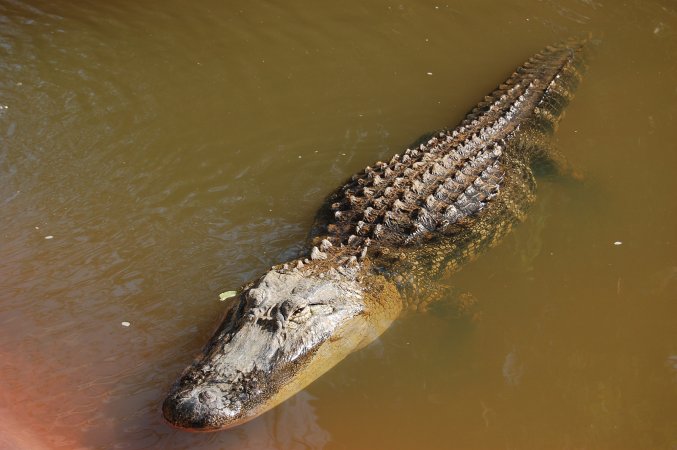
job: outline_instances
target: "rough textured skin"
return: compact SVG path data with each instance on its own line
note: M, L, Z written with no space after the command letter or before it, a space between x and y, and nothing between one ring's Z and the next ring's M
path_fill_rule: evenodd
M414 306L427 296L429 281L451 271L496 243L518 222L524 219L536 187L532 166L541 164L559 171L567 171L566 164L548 150L547 142L580 80L584 62L584 41L570 40L537 53L473 109L456 129L439 131L417 147L364 170L331 195L314 228L313 246L306 257L273 268L258 280L244 287L198 360L191 365L173 387L162 408L166 419L175 426L197 430L213 430L231 427L259 415L300 390L353 351L374 339L394 320L403 308Z
M380 253L412 253L411 258L421 261L408 264L429 274L452 270L483 248L498 241L513 224L524 219L536 186L531 165L549 160L547 140L555 129L580 80L583 62L583 42L568 41L557 46L547 48L530 59L507 80L475 107L455 130L436 133L417 148L407 149L402 156L396 155L387 163L379 162L356 175L330 199L333 216L326 225L327 238L333 245L342 244L356 249L356 255L368 248L367 254L376 256ZM383 264L392 273L392 261ZM551 161L560 167L562 162Z

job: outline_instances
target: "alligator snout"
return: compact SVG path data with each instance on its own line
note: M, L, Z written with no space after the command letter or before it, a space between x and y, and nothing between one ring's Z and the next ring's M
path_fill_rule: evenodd
M172 392L165 400L163 404L163 414L166 420L175 427L196 430L209 430L227 428L231 422L235 421L239 414L241 406L227 402L221 392L216 387L206 386L193 389L188 392Z
M229 428L245 422L263 413L298 392L353 351L378 336L400 312L397 308L386 309L381 306L383 302L367 301L363 290L357 281L345 277L333 279L294 272L282 273L271 270L249 289L241 293L238 301L233 303L223 322L198 359L189 366L172 388L163 405L163 413L167 421L175 427L199 431L210 431Z

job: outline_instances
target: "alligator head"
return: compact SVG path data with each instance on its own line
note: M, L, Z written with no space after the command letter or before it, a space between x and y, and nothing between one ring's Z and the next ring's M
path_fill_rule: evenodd
M333 271L333 276L306 275L298 271L281 271L271 270L256 282L243 290L233 302L222 323L197 360L183 372L163 404L164 417L174 426L199 431L210 431L228 428L245 422L272 408L301 390L353 351L363 347L382 333L400 312L401 303L391 298L398 295L392 285L379 277L373 277L367 287L354 276L346 277Z

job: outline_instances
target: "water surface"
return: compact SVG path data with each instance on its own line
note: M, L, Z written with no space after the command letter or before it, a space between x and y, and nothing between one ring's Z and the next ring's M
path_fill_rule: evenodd
M677 7L669 0L613 2L599 0L436 2L281 2L75 1L5 0L0 3L0 437L0 447L37 449L400 448L562 448L677 448L677 143ZM555 138L555 146L586 174L584 183L542 179L532 215L504 243L447 280L449 295L427 313L404 316L376 343L349 358L289 402L241 428L214 434L191 434L170 428L161 418L160 405L169 386L214 330L225 308L217 294L234 289L276 263L297 255L322 199L350 175L377 160L388 158L428 131L456 124L468 110L538 49L568 36L591 32L600 40L590 69ZM471 315L460 316L453 306L460 297L476 302Z

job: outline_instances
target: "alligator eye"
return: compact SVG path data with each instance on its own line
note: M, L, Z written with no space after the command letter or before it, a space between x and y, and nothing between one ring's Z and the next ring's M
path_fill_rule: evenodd
M314 315L327 315L331 314L334 310L332 306L324 304L310 304L309 306L311 314Z
M311 316L311 311L309 306L303 306L295 309L290 313L290 322L295 323L300 323L307 319Z

